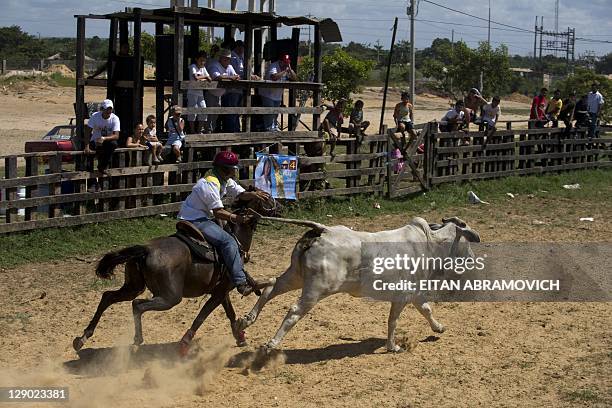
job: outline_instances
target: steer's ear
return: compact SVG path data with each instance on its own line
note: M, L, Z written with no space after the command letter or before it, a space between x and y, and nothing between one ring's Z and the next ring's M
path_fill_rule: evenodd
M455 216L447 218L442 218L442 222L443 224L452 223L460 227L464 228L468 225L464 221L459 218Z
M469 228L464 228L457 226L456 227L456 237L458 238L463 237L469 242L477 242L475 243L481 242L480 237L477 233Z

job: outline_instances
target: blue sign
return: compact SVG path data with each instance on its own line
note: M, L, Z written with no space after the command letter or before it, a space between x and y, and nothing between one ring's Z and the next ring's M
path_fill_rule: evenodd
M297 196L298 162L298 158L294 156L259 153L256 154L258 162L255 172L255 187L260 189L269 193L275 198L280 198L292 200L296 200Z

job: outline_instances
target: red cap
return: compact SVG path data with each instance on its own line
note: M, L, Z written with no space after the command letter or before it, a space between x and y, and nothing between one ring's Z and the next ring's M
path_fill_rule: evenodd
M290 64L291 60L289 55L287 54L283 54L285 55L282 55L280 60L285 63Z
M232 168L237 169L239 161L238 156L234 152L228 151L221 151L215 155L215 157L213 161L213 165L217 166L228 167Z

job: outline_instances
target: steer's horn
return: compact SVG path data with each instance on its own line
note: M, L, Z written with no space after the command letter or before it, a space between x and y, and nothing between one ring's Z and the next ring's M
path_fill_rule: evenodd
M462 228L464 228L468 225L464 221L457 217L453 216L453 217L446 218L442 218L442 222L443 224L452 223Z
M456 233L458 236L462 236L469 242L477 242L475 243L482 242L478 233L468 228L463 228L457 225L456 229Z

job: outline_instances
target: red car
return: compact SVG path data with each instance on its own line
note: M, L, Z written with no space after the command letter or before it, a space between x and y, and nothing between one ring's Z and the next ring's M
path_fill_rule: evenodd
M75 142L76 127L73 123L73 117L68 125L64 125L56 126L47 133L41 140L31 141L27 141L25 144L25 153L40 152L65 151L74 151L78 149L78 147ZM61 158L63 162L73 162L73 156L69 155L65 155Z

